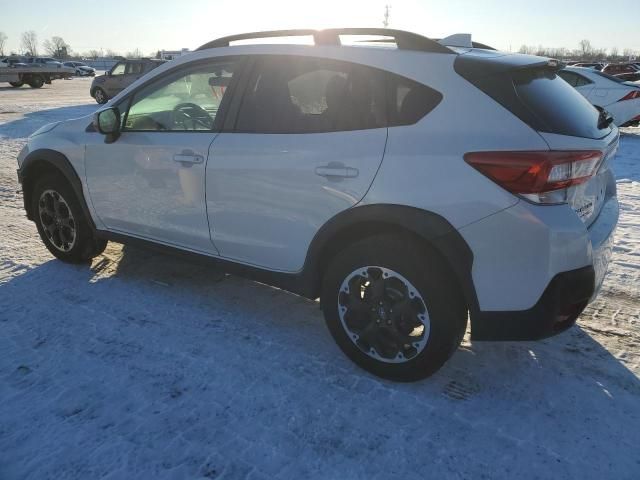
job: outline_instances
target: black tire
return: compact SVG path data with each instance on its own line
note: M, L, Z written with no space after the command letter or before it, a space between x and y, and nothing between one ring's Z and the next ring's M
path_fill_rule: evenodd
M32 75L30 78L28 83L31 88L41 88L44 84L45 83L44 78L40 75Z
M48 174L37 180L32 192L31 209L40 237L47 248L54 256L63 261L70 263L84 263L102 253L106 247L108 241L95 237L94 231L85 215L77 197L66 179L61 174ZM66 233L52 235L47 226L51 228L52 224L57 222L44 212L43 202L54 194L50 192L57 194L64 205L60 208L66 212L68 207L69 215L61 215L73 226L74 240L61 247L61 234L67 239L71 236Z
M420 380L429 376L438 370L458 348L466 330L467 320L467 309L459 287L446 263L439 254L413 237L393 234L381 234L367 238L349 246L336 255L330 262L323 279L322 292L322 307L328 328L341 350L358 365L373 374L387 379L406 382ZM340 317L339 307L347 310L342 295L343 282L357 271L369 266L382 267L388 277L387 270L395 272L409 282L421 299L417 301L425 306L428 319L429 333L423 337L427 342L410 352L412 344L405 344L397 357L401 363L390 363L365 353L363 347L356 344L362 340L349 337L355 332L348 332ZM362 311L355 310L359 316L366 309L365 317L357 317L361 325L372 325L367 316L373 316L379 324L382 317L397 327L407 317L390 309L385 317L377 313L369 313L366 292L361 304L367 307ZM401 282L391 274L383 283L386 297L390 278L395 282ZM383 326L383 341L389 339L387 327ZM362 328L363 339L364 331L368 328ZM363 324L359 318L365 318ZM411 300L406 296L405 301Z
M92 95L98 104L104 104L108 102L108 97L106 93L102 88L98 87L97 86L94 90Z
M16 82L9 82L9 84L13 87L18 88L23 86L24 84L24 82L20 81Z

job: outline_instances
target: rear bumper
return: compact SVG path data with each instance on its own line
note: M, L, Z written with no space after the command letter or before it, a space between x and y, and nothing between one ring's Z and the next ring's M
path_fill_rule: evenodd
M539 300L531 309L520 311L510 311L478 312L472 324L472 340L493 340L508 341L535 340L545 338L561 332L572 326L594 295L596 284L596 276L595 269L591 266L558 274L552 279Z
M531 309L516 311L480 311L475 314L472 323L472 340L508 341L533 340L545 338L561 332L572 326L586 307L597 295L605 277L611 256L615 229L618 221L619 207L616 196L612 195L607 199L597 219L587 231L588 239L591 249L591 265L581 268L560 273L554 276L535 305Z

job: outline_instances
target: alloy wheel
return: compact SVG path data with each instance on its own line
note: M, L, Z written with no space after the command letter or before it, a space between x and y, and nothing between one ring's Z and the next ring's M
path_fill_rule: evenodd
M341 285L338 297L338 310L342 326L352 342L365 354L379 361L390 363L402 363L410 361L424 350L430 334L430 324L429 315L424 300L417 289L405 277L390 269L377 266L367 266L354 271L345 278Z
M46 236L54 247L62 252L69 252L75 245L77 233L76 230L76 223L70 208L66 201L59 193L54 190L45 190L39 198L38 207L40 222Z

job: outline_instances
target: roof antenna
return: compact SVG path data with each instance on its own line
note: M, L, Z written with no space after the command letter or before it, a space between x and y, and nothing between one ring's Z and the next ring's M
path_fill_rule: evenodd
M385 5L385 11L384 15L383 26L384 28L388 28L390 21L389 22L390 16L390 5L386 4L388 5Z

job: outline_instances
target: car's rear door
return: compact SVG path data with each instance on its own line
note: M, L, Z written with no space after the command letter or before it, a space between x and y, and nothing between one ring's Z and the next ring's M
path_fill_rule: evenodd
M227 90L240 66L241 60L227 57L179 69L141 87L119 103L123 116L123 128L120 137L114 143L105 143L103 136L97 133L88 137L85 160L87 185L93 207L100 220L109 230L203 253L218 253L211 241L205 201L205 173L209 148L216 136L227 96Z
M207 207L212 238L222 257L279 271L296 271L302 268L308 247L319 228L336 214L353 206L361 200L371 184L383 158L386 140L384 75L379 71L350 63L318 58L287 56L256 57L241 98L237 97L237 116L230 113L225 129L212 144L206 173Z

